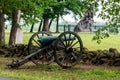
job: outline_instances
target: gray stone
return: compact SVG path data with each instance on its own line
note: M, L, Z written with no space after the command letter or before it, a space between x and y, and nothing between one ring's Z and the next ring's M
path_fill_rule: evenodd
M23 44L23 33L22 29L18 28L17 29L16 35L16 39L15 43L18 44Z
M0 75L0 80L18 80L20 79L9 78L5 77L1 77Z

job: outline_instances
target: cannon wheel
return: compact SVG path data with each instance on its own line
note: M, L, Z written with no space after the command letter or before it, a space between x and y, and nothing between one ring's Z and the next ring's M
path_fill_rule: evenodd
M38 41L39 38L43 36L53 36L49 33L44 31L39 31L41 32L34 33L31 37L28 44L28 55L33 53L34 52L35 52L40 49L43 49L44 47L42 43ZM43 64L51 64L49 63L53 62L53 50L50 51L50 50L45 49L43 50L38 54L31 58L31 60L34 64L38 65Z
M69 68L77 64L80 60L81 52L82 54L83 45L82 41L78 34L73 32L67 31L69 32L65 32L59 35L55 45L54 51L55 53L55 59L57 64L64 68ZM75 39L70 39L73 37ZM64 41L63 39L64 37Z

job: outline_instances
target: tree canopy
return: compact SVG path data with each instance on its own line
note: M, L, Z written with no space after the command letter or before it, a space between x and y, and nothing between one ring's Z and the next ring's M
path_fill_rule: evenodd
M104 27L99 29L99 30L94 33L96 33L96 37L95 35L93 39L96 40L97 40L98 43L102 42L101 41L101 39L108 37L109 37L109 33L111 32L112 33L118 33L119 32L120 24L120 0L100 0L100 3L102 8L101 9L101 13L99 15L102 19L106 21L106 26L104 26Z
M104 31L106 30L111 32L115 32L118 33L118 29L120 25L120 9L119 11L120 5L120 1L118 0L6 0L0 0L0 12L5 15L7 15L8 16L3 18L7 18L5 20L13 21L12 20L12 14L14 10L21 10L21 20L24 21L24 24L29 24L38 22L42 19L44 20L44 24L46 24L42 27L48 27L48 25L49 21L52 17L53 19L58 17L58 15L62 16L71 13L69 12L73 12L75 15L79 15L81 18L84 14L84 12L85 12L88 5L88 4L92 4L94 7L95 12L97 11L98 3L100 3L102 7L101 12L99 15L102 19L107 19L107 26L104 27L95 32L96 34L97 35L93 38L96 40L98 40L98 44L104 37L108 37L109 32ZM46 29L47 31L47 28Z

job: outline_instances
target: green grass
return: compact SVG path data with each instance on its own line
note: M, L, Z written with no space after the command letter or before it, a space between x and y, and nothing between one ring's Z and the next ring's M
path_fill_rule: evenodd
M97 66L97 68L89 68L91 69L80 67L83 65L81 64L77 65L77 66L70 69L64 70L66 69L61 69L58 65L54 64L42 66L35 66L32 62L32 64L30 63L26 64L19 69L8 69L6 66L6 64L10 63L11 59L12 58L8 58L0 57L0 76L10 77L15 78L19 78L21 80L120 80L120 68L118 67L113 67L101 66ZM113 47L111 48L117 48L120 52L120 35L115 35L111 34L109 38L103 39L101 44L99 45L95 42L97 41L93 41L92 38L95 35L92 33L81 33L79 34L83 42L84 46L88 48L89 50L106 49ZM34 33L24 33L24 41L23 39L24 44L27 44L29 40L30 36ZM6 43L8 43L9 37L9 33L6 33ZM54 34L57 35L59 34Z
M75 67L74 67L70 69L62 69L57 65L51 65L53 64L49 65L41 66L36 66L33 64L29 63L25 65L18 69L8 69L6 66L6 65L9 61L10 60L12 59L10 58L8 58L0 57L0 64L2 61L2 64L0 66L0 76L8 77L13 78L17 78L21 80L120 80L120 68L110 67L110 68L106 66L103 67L99 66L96 68L91 68L91 69L80 67L81 66L80 64Z
M101 44L96 44L98 43L94 40L92 40L92 39L94 35L95 34L86 33L83 33L79 34L83 42L83 45L86 47L90 50L95 50L100 49L104 50L103 49L115 48L119 50L120 52L120 35L118 35L110 34L110 37L106 38L102 40Z
M120 51L120 35L118 35L110 34L110 37L108 38L103 39L101 43L102 44L97 44L95 40L92 40L92 39L94 35L93 33L79 33L80 36L83 42L84 47L86 47L90 50L95 50L100 49L104 50L102 49L116 48ZM28 42L30 38L33 33L24 33L24 35L23 40L24 44L28 44ZM6 33L6 43L8 43L9 37L9 33ZM52 34L55 35L60 35L58 34Z

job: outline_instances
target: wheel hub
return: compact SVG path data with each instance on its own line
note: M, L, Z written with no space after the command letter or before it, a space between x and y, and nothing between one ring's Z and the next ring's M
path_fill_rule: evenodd
M71 46L67 46L65 50L66 53L69 53L73 51L73 48Z

